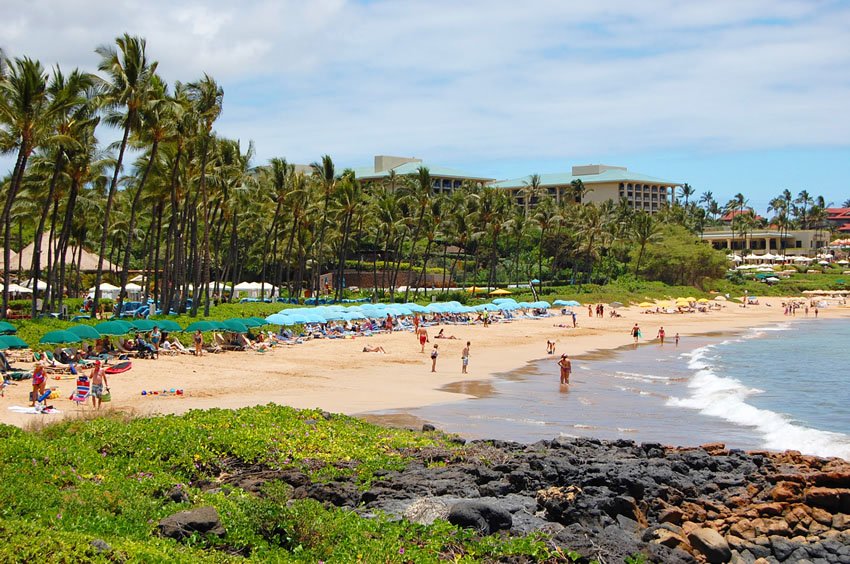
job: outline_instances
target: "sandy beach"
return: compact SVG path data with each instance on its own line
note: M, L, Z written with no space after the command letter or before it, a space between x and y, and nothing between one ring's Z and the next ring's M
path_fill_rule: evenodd
M157 360L134 360L130 371L108 377L113 401L102 408L141 415L179 413L192 409L233 408L274 403L352 414L391 409L402 410L431 404L458 401L471 397L455 385L450 392L442 389L453 382L486 380L497 374L523 368L529 361L556 357L564 352L574 355L615 348L632 343L630 330L635 322L640 323L644 342L654 339L660 326L664 326L668 341L678 332L684 340L693 335L723 333L767 324L813 318L800 314L796 317L784 316L780 298L767 298L755 307L726 302L718 312L679 314L645 314L637 307L619 309L623 317L589 317L586 309L577 309L578 328L572 328L571 317L558 315L542 319L525 319L485 326L444 325L427 328L431 339L423 354L412 332L397 332L353 339L313 340L294 346L279 346L268 352L230 352L206 355L200 358L190 355L162 356ZM61 414L37 415L14 413L8 406L26 406L30 383L26 380L8 388L0 410L0 422L23 426L93 413L90 403L82 408L67 399L74 388L74 379L54 380L51 375L48 386L58 388L59 398L51 401ZM820 310L820 318L850 318L850 307L831 307ZM461 351L467 339L472 342L468 374L461 374ZM174 389L184 389L184 395L142 395L142 391ZM436 342L440 350L436 373L431 373L430 349ZM361 352L365 345L384 347L386 354ZM546 354L546 340L557 341L555 357ZM457 339L433 339L440 328Z

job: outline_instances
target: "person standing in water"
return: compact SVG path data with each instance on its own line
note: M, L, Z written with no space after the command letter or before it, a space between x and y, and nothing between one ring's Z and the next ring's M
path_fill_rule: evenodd
M665 331L663 326L661 326L658 332L657 337L660 341L660 344L664 344L665 335Z
M640 329L638 323L635 323L632 329L631 330L631 334L633 337L635 345L636 343L637 345L641 332L640 334Z
M562 354L558 364L560 368L560 384L565 385L569 385L569 380L571 373L571 362L567 354Z

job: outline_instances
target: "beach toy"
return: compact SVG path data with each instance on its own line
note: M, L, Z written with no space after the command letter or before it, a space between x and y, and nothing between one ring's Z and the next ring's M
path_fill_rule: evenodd
M177 391L177 395L183 395L184 393L182 389L178 389Z
M147 393L144 389L141 393L142 396L146 396L147 394Z
M170 393L176 393L176 391L173 387L171 390L170 388Z

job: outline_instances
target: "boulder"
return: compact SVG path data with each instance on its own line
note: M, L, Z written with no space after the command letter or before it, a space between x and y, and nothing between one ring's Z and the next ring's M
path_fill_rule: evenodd
M713 564L728 563L731 559L732 553L728 543L716 530L709 528L698 528L689 533L687 537L692 547L704 556L707 562Z
M449 512L448 505L444 502L440 500L431 498L420 498L413 501L403 512L403 517L410 522L426 525L430 525L437 519L447 519Z
M177 484L168 490L164 495L165 499L167 499L175 503L185 503L189 501L189 497L184 488L181 484Z
M783 561L787 559L798 547L787 539L779 536L770 536L771 548L774 555L778 560Z
M484 534L489 534L501 530L510 530L513 521L509 512L495 505L479 501L464 500L451 506L448 513L448 522L461 527L474 529Z
M95 539L90 542L90 545L96 549L100 553L106 553L111 551L112 547L102 539Z
M179 512L164 518L158 523L159 534L164 537L180 540L196 533L222 536L226 533L217 511L214 507L206 506L190 510Z
M774 501L783 502L795 502L802 501L803 497L803 490L800 483L788 481L780 481L771 491L770 496Z

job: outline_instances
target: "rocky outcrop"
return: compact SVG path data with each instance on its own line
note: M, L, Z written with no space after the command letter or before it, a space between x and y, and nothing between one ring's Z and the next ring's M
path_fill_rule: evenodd
M316 499L328 505L351 508L366 516L385 514L421 523L442 519L489 534L503 530L517 535L539 530L549 535L555 545L580 553L586 561L620 562L640 552L651 562L773 562L850 562L850 462L806 456L795 453L742 452L717 443L695 448L668 448L659 444L560 438L528 445L501 441L472 441L460 450L428 449L415 453L416 459L403 470L377 473L367 491L362 491L353 478L339 478L329 483L312 483L304 473L253 468L246 477L232 471L226 482L260 492L263 480L277 478L293 485L293 497Z

